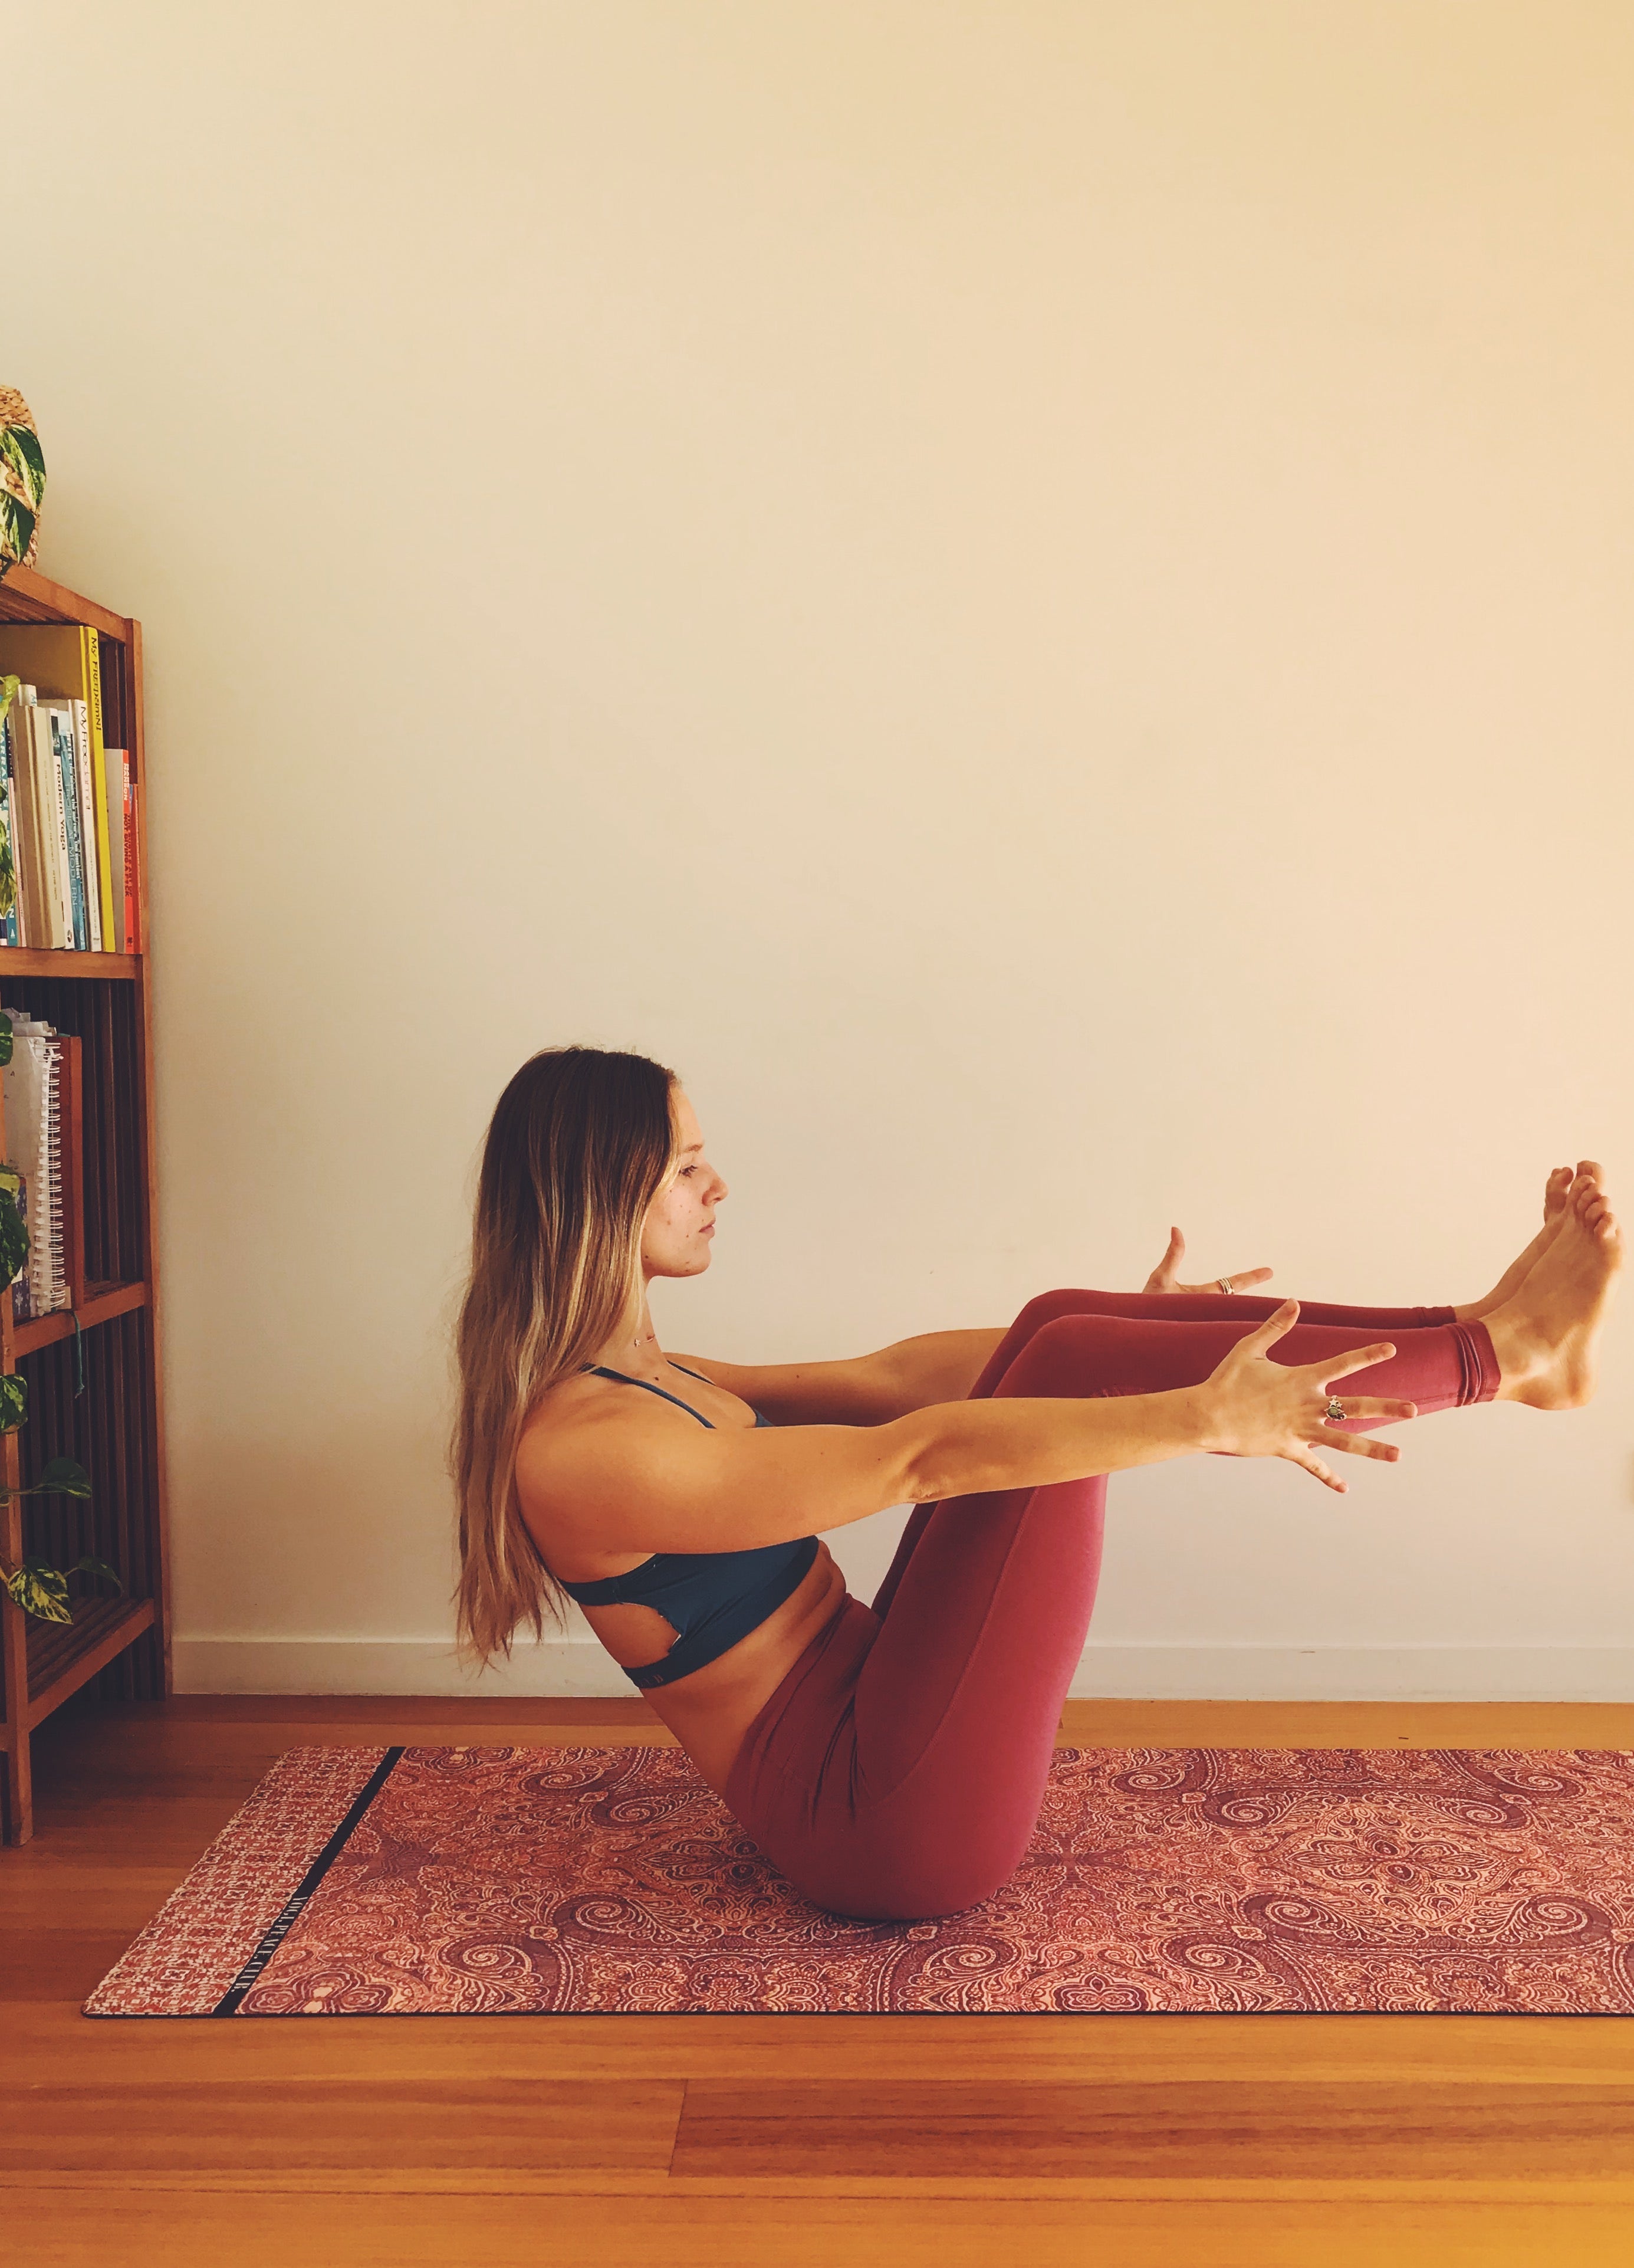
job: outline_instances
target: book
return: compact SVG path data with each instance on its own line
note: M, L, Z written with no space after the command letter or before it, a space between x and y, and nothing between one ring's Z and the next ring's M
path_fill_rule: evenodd
M17 872L17 819L12 787L13 769L11 725L9 707L0 717L0 828L4 828L6 856L10 858L12 869L13 902L0 920L0 942L15 946L22 942L20 922L21 909L20 883Z
M17 825L12 850L18 892L18 943L33 947L49 943L45 917L38 855L39 828L35 814L31 709L33 688L20 684L8 713L12 761L11 792Z
M103 932L98 841L98 826L94 787L89 703L77 697L72 702L76 770L76 791L84 879L87 949L101 952Z
M124 921L127 952L133 954L143 949L139 909L137 819L135 778L128 750L121 753L124 858Z
M125 751L110 747L104 752L107 788L107 871L114 884L114 920L106 932L108 950L126 953L135 949L127 940L125 886Z
M63 829L62 848L68 889L65 913L70 943L76 951L89 950L89 929L84 836L80 822L77 741L73 705L53 702L48 710L53 747L56 761Z
M62 932L62 899L57 863L55 806L52 799L51 782L55 760L50 741L48 711L40 706L34 687L24 686L26 739L25 766L27 779L26 815L30 822L28 843L37 924L33 943L45 947L60 946L67 941Z
M36 773L50 896L49 915L53 946L70 949L73 944L72 890L68 862L67 816L63 803L63 774L57 734L50 703L37 699L33 713Z
M24 1276L12 1289L15 1319L26 1320L70 1307L72 1295L68 1258L66 1165L70 1148L64 1124L67 1049L73 1044L44 1021L12 1008L13 1049L11 1060L1 1073L9 1163L23 1177L31 1248Z

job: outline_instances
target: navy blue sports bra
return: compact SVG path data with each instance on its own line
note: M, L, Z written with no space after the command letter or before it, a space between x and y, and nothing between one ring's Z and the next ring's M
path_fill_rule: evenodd
M657 1661L623 1670L638 1689L648 1690L677 1681L718 1658L759 1625L798 1587L815 1559L819 1543L813 1535L793 1542L719 1553L656 1554L623 1574L592 1581L560 1583L564 1593L583 1604L638 1603L652 1607L676 1629L677 1638L667 1653ZM641 1388L674 1403L712 1431L710 1421L666 1389L599 1365L586 1365L593 1374ZM756 1426L769 1423L757 1411Z

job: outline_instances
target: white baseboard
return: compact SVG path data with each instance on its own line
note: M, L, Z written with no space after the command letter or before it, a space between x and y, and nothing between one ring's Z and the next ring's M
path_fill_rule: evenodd
M1634 1647L1292 1647L1090 1645L1069 1690L1078 1697L1248 1700L1634 1701ZM572 1638L519 1646L508 1665L475 1678L463 1673L448 1642L193 1638L174 1641L175 1689L183 1693L413 1695L511 1697L527 1696L629 1697L634 1689L593 1639Z
M461 1668L452 1642L433 1640L176 1638L172 1646L175 1689L180 1693L411 1695L505 1698L528 1696L631 1697L637 1690L595 1641L586 1637L517 1644L510 1661L475 1677Z
M1634 1647L1324 1647L1093 1645L1086 1650L1069 1690L1076 1697L1241 1700L1522 1701L1634 1702Z

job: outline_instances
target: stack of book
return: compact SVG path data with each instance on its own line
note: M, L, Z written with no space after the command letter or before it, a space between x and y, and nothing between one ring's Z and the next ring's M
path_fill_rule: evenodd
M29 1234L30 1250L25 1269L11 1288L14 1321L24 1322L72 1306L70 1233L75 1196L70 1186L77 1145L71 1138L77 1090L76 1042L23 1010L0 1009L12 1021L13 1048L11 1061L0 1073L0 1097L4 1104L7 1160L22 1180L16 1201Z
M137 950L136 845L133 780L126 751L104 747L98 632L85 627L4 624L0 626L0 680L16 681L0 721L0 826L5 830L0 876L0 944L127 954ZM14 887L4 887L8 862Z

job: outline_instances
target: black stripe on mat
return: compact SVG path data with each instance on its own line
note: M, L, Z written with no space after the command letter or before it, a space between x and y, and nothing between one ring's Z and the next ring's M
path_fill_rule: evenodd
M338 1826L217 2004L210 2013L213 2017L236 2014L241 2002L327 1874L406 1750L403 1745L390 1747L348 1809Z

